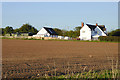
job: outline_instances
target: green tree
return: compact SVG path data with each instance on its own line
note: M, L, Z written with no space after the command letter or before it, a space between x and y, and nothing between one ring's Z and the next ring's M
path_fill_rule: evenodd
M67 30L62 30L63 36L67 36Z
M68 36L70 37L74 37L74 31L71 30L67 32Z
M75 31L80 31L81 27L82 26L77 26L79 27L75 27L74 30Z
M15 34L16 32L20 32L20 30L18 29L14 29Z
M58 32L59 31L55 29L56 32L61 33L63 37L64 36L68 36L74 38L75 38L79 37L80 33L80 31L81 27L79 26L77 27L75 27L74 30L66 31L68 30L60 30L60 32Z
M27 33L31 32L31 33L35 34L39 31L37 29L33 27L29 24L24 24L19 28L19 32L23 33Z
M60 36L63 36L63 33L61 29L55 28L54 27L54 31Z
M80 32L81 26L77 26L79 27L75 27L74 30L74 36L75 38L79 36L80 36Z
M10 36L12 32L13 34L13 30L14 31L12 27L8 26L4 29L4 33L6 34L10 34Z
M108 33L108 36L120 36L120 29L115 29L117 30L114 30Z

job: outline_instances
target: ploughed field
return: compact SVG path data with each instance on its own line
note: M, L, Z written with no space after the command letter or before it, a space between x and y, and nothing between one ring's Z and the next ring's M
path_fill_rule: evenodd
M40 40L15 40L3 39L2 42L2 77L5 78L29 78L47 76L45 75L51 76L55 76L64 75L72 73L78 73L84 71L94 70L97 71L111 69L112 63L111 64L112 59L114 60L114 64L116 63L118 52L118 43L98 42L88 42L70 41L58 41Z

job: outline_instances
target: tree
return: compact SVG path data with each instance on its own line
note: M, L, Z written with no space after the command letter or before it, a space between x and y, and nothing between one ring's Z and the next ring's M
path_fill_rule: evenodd
M67 36L71 37L76 38L80 35L80 31L81 27L79 26L77 27L75 27L74 30L66 31L68 30L63 30L56 28L54 29L57 34L58 32L58 35L63 36Z
M37 29L33 27L29 24L24 24L19 28L19 32L23 33L27 33L31 32L31 33L35 34L39 31Z
M82 26L77 26L79 27L75 27L74 30L75 31L80 31L81 27Z
M80 32L81 26L77 26L79 27L75 27L74 30L74 37L76 37L80 36Z
M21 31L18 29L14 29L15 34L16 33Z
M54 27L54 31L60 36L63 36L63 33L61 29L55 28Z
M6 34L10 34L10 36L13 31L14 31L12 27L7 26L4 30L5 35Z
M120 36L120 29L115 29L117 30L114 30L108 33L108 36Z

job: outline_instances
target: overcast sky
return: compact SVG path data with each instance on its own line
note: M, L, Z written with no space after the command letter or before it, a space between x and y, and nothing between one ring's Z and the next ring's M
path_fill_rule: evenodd
M58 28L62 29L73 30L76 26L81 25L81 22L83 22L87 24L93 24L97 23L101 25L105 25L108 31L110 31L118 28L118 3L116 2L3 2L2 5L2 27L11 26L15 29L21 27L23 24L28 23L32 25L39 30L44 26L50 26L53 28Z

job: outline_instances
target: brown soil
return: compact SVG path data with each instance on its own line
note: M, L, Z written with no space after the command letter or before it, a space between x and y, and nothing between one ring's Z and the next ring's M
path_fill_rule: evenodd
M54 41L36 40L13 40L3 39L2 42L2 77L5 78L27 78L35 76L33 77L45 76L45 74L51 76L57 75L65 74L73 72L74 73L81 72L84 70L88 71L89 70L97 70L97 71L105 69L111 69L111 59L117 60L116 59L118 58L116 58L118 54L118 43L98 42L88 42L70 41Z

